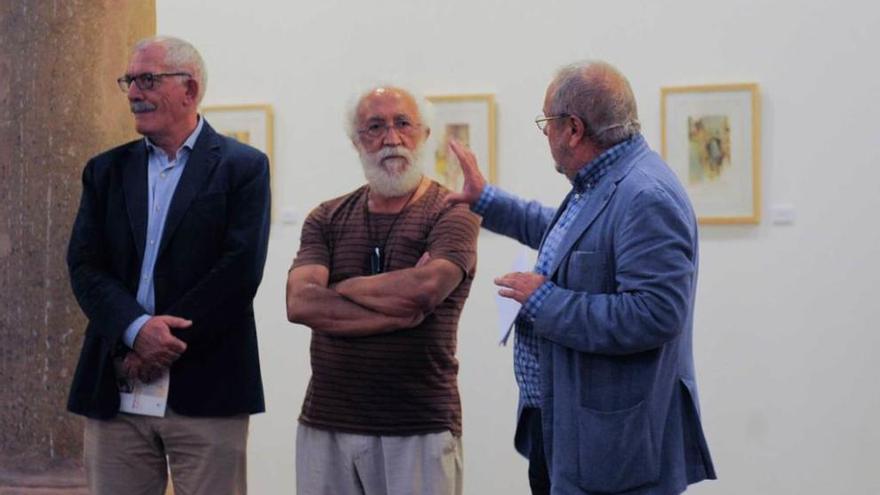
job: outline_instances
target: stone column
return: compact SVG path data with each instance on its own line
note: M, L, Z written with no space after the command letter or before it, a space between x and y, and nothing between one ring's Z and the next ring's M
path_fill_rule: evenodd
M66 247L81 191L80 175L88 157L136 137L124 94L116 86L115 79L124 73L130 49L138 39L155 34L155 0L1 0L0 5L0 239L0 494L84 493L81 463L82 441L82 419L66 412L66 397L82 340L85 320L70 291L65 259Z

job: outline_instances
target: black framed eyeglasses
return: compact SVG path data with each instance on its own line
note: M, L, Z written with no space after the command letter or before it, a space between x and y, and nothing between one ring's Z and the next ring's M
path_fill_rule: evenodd
M161 78L167 77L178 76L192 77L191 73L183 72L174 72L170 73L144 73L132 76L127 74L117 79L117 83L120 89L124 92L128 92L133 81L139 90L151 90Z
M398 134L411 137L415 135L421 127L421 124L415 123L407 119L400 118L394 120L393 124L389 125L386 122L377 120L369 123L364 127L356 131L361 135L364 135L372 139L379 139L385 136L392 127Z
M554 120L569 117L571 114L564 113L554 116L546 116L540 115L536 116L535 121L536 126L538 127L539 131L543 132L548 124L548 122Z

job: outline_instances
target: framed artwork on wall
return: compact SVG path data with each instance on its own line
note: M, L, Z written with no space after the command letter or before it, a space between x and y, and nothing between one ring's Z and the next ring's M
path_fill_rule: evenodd
M661 148L664 159L676 173L689 194L700 224L758 224L760 219L760 106L758 85L753 83L668 87L661 88Z
M244 105L224 105L208 106L201 108L201 114L206 120L217 132L259 149L269 157L270 165L274 162L273 157L273 112L271 106L266 104L246 104Z
M274 119L272 107L267 104L243 104L241 105L226 105L206 106L201 108L200 113L216 132L235 139L260 150L268 156L270 168L270 179L274 184L274 166L273 145ZM273 202L273 218L274 214L274 200Z
M426 96L433 109L433 119L431 133L426 143L424 161L426 174L453 191L459 191L463 183L463 179L458 161L448 147L449 140L454 138L469 148L475 155L484 177L492 184L496 183L495 145L496 141L494 94L463 94L461 95L442 95Z

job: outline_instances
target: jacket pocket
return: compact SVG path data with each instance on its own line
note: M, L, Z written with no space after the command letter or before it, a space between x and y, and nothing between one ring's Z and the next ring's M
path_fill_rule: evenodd
M572 251L568 259L567 265L565 268L563 286L568 289L578 291L583 291L593 293L602 293L609 292L606 281L608 275L604 253L592 251Z
M647 406L643 400L634 406L626 409L606 412L587 408L580 408L578 448L580 485L585 490L599 492L621 492L646 484L655 482L660 478L659 461L651 434Z

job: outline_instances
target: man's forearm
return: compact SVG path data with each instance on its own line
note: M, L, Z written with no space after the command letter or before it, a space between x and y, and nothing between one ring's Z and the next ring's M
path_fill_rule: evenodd
M371 276L350 278L336 285L335 289L343 296L369 309L385 314L404 317L420 314L426 315L431 313L438 305L443 302L461 282L465 274L459 266L445 259L433 259L424 265Z
M353 337L375 335L415 326L422 322L424 315L417 312L405 314L384 314L362 306L343 296L336 291L316 284L306 284L288 295L287 303L288 319L292 322L306 325L315 331L338 336Z
M426 291L419 282L418 274L411 273L417 269L406 269L373 276L356 277L348 279L335 286L339 294L370 310L394 316L405 317L432 309L426 296Z

